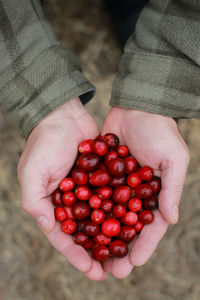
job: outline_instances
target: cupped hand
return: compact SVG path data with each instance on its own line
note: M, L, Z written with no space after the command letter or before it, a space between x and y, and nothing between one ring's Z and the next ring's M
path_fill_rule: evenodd
M51 194L58 186L60 181L68 174L76 158L78 146L80 142L86 139L95 137L98 133L97 125L81 104L79 98L75 98L58 108L39 123L30 135L18 165L18 176L21 187L22 199L22 206L24 210L34 217L39 226L50 242L57 250L65 256L68 261L78 269L86 274L90 279L97 280L102 280L105 276L105 272L102 268L101 264L93 260L81 246L75 244L72 237L62 232L60 224L55 221L54 212L54 208L51 202Z
M122 108L118 107L114 107L109 113L104 123L102 134L112 132L118 135L121 142L128 146L132 155L137 159L141 166L150 165L154 170L156 175L162 178L162 188L159 197L159 210L155 211L155 218L153 224L145 225L138 239L133 241L130 247L129 255L121 259L109 259L104 264L104 269L118 278L124 278L130 273L134 265L139 266L145 264L156 248L158 243L166 232L169 223L175 224L178 220L178 207L183 187L189 160L189 153L186 145L178 131L176 123L172 118L145 112Z

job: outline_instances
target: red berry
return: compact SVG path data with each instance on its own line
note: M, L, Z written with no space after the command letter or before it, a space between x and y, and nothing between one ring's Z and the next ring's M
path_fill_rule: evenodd
M143 180L147 181L152 179L154 174L154 173L153 169L149 166L144 166L140 169L139 173L140 171L140 176Z
M90 215L90 211L91 211L89 206L88 203L84 202L77 202L73 205L72 210L73 214L75 218L80 220L85 219Z
M124 145L120 145L119 147L118 145L117 152L120 157L127 157L129 155L129 151L128 147Z
M128 247L126 243L120 240L114 240L116 241L112 241L109 246L109 250L112 255L113 256L122 258L123 257L127 255L128 253Z
M152 189L150 185L146 184L140 184L135 188L136 196L137 197L141 199L146 199L151 197L152 195Z
M112 211L113 205L113 201L108 199L107 200L103 200L101 204L101 209L106 213L108 213Z
M92 236L96 236L99 232L99 226L98 224L91 221L86 221L85 224L84 231L87 235Z
M61 190L65 192L68 191L72 190L75 186L75 184L73 180L71 179L73 178L67 177L69 178L65 178L60 182L59 186Z
M112 194L112 189L108 186L105 186L98 188L95 190L98 195L103 199L107 199L111 198Z
M136 223L137 225L138 220L138 216L137 213L130 211L126 213L122 219L122 221L125 225L134 226Z
M88 242L89 237L83 232L76 232L74 238L75 243L81 245L83 245L87 240Z
M90 177L90 184L94 186L104 186L108 184L110 182L111 178L110 174L109 173L107 170L99 169L97 171L93 172L91 176Z
M96 223L99 224L101 224L104 220L106 216L105 212L103 210L99 209L96 209L92 211L91 216L91 220Z
M78 167L84 171L86 172L90 172L94 171L98 169L101 162L101 158L97 155L94 153L90 154L81 154L78 159L77 162Z
M113 211L112 212L114 216L114 217L118 218L118 219L123 217L126 213L126 206L122 204L117 204L119 205L115 205L113 208Z
M135 172L135 171L137 168L137 163L136 159L130 156L129 156L125 158L124 161L126 172L128 174Z
M134 227L137 233L141 232L142 228L143 228L144 224L139 220L135 226L134 224Z
M97 139L93 141L93 150L97 155L101 156L105 156L108 151L108 146L106 142L104 140L100 139Z
M140 176L136 173L132 173L128 175L127 180L127 184L132 188L134 188L138 186L141 182L142 181Z
M63 204L62 201L62 194L60 190L58 189L57 189L53 192L52 197L52 201L55 206L59 206Z
M145 199L143 201L143 208L147 209L148 210L153 210L157 208L158 206L158 199L154 196L149 197L151 198Z
M63 207L67 215L67 219L74 219L74 216L72 211L72 207L65 206Z
M123 176L125 173L125 166L124 162L122 158L117 158L115 159L114 159L108 163L108 168L110 172L113 176Z
M63 221L67 218L67 214L64 208L60 207L56 207L54 210L55 218L57 221Z
M105 134L103 138L104 138L104 139L108 145L109 148L113 149L118 147L119 143L119 139L115 134L111 133L106 133L108 134Z
M89 200L90 196L91 198L92 193L90 189L89 190L88 186L78 186L75 190L75 194L78 199L82 201L86 201Z
M83 154L91 154L93 151L93 140L91 139L87 139L89 140L86 140L80 143L79 147L78 148L79 152Z
M155 194L159 193L159 192L161 188L161 180L160 178L155 176L154 178L149 181L148 182L149 185L151 186L153 194Z
M153 215L152 211L148 210L144 210L139 213L139 218L142 222L144 224L148 224L152 223L154 219L154 215Z
M97 234L93 239L96 244L101 245L107 245L111 242L111 238L109 237L107 237L102 233L101 232Z
M102 200L99 195L95 194L91 196L89 200L89 204L91 208L96 209L100 208Z
M140 199L136 198L131 198L128 203L128 207L130 211L137 212L139 212L142 208L142 201Z
M64 193L62 197L63 203L68 206L71 206L76 202L76 198L74 192L70 191L68 191Z
M112 150L108 152L105 157L104 161L107 166L109 162L118 157L118 153L116 151Z
M127 186L121 186L117 187L113 192L113 196L112 197L114 201L115 202L119 204L123 204L127 202L130 198L131 192L130 188Z
M118 237L119 237L119 239L123 241L128 243L129 242L133 240L136 235L136 231L134 227L130 226L122 226L121 229L121 231Z
M64 221L61 223L62 230L66 233L69 234L73 234L76 230L76 222L70 219L68 219Z
M94 248L93 249L92 254L94 259L98 261L105 261L108 257L109 259L109 252L108 248L104 245L99 245Z
M88 175L82 170L78 168L74 168L72 171L72 178L77 185L83 185L87 184L88 180Z
M121 185L125 185L126 183L126 177L124 176L120 176L122 177L112 177L110 183L109 181L109 186L111 186L113 188L117 187Z
M95 139L99 139L104 140L103 136L99 135L98 136L97 135Z
M89 239L83 244L83 247L87 250L89 250L93 248L94 243L92 239L91 238L87 238Z
M104 235L108 236L109 237L117 236L120 232L121 228L120 226L120 222L116 219L108 219L104 221L101 227L101 229Z

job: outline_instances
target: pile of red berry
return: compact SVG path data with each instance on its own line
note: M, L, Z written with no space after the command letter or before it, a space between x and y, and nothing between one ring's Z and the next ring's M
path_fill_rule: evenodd
M124 145L119 145L119 139L115 134L109 133L104 136L99 136L93 140L91 139L83 141L79 146L79 153L76 161L68 177L63 179L60 183L59 188L54 191L52 197L53 204L56 206L55 211L55 216L56 220L61 222L61 227L64 232L68 234L73 234L75 243L81 245L87 250L91 250L94 258L99 261L103 261L112 256L117 257L124 257L128 252L128 248L127 243L133 240L137 233L141 232L144 225L152 223L154 219L153 210L158 207L157 195L160 191L161 185L160 179L154 176L154 170L149 166L140 167L135 158L130 155L128 147Z

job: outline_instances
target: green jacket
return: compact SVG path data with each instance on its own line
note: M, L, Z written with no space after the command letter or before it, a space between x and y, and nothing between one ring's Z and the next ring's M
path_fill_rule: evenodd
M111 106L122 106L169 116L173 117L200 118L200 0L150 0L140 15L135 32L130 38L126 45L119 67L119 72L113 85L112 94L110 102ZM18 120L22 133L27 137L31 131L47 114L74 97L79 96L84 103L90 100L94 94L95 88L84 76L80 65L75 56L58 42L48 22L45 18L38 0L0 0L0 105L2 112Z

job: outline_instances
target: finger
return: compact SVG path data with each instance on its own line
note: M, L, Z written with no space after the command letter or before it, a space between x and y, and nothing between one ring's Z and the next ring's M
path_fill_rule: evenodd
M167 230L168 224L168 223L162 216L158 210L154 212L154 222L148 225L145 225L140 234L138 238L130 252L129 256L130 260L131 263L136 266L140 266L146 263L151 256L155 250L159 242L162 238Z
M114 259L115 258L110 258L108 259L102 263L103 269L107 272L112 272L112 266Z
M126 256L122 258L115 258L112 265L112 272L113 276L119 279L122 279L127 277L131 272L133 268L133 264L131 262L129 258L129 255Z
M97 281L101 281L105 279L106 275L106 273L103 269L101 263L96 261L92 259L92 265L89 271L84 274L91 280Z
M161 174L162 186L159 196L159 208L162 214L166 219L168 221L173 224L177 223L178 219L178 207L180 200L182 192L186 174L189 161L189 158L185 154L181 155L179 152L179 155L174 156L173 161L167 163Z
M124 144L124 141L123 136L121 132L121 127L120 127L118 122L116 122L117 116L117 112L113 113L114 109L111 109L106 118L103 125L101 134L104 135L107 133L113 133L117 135L120 141L120 144Z

